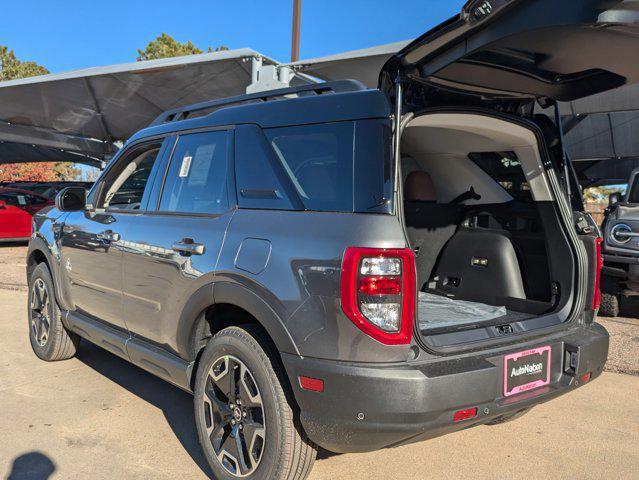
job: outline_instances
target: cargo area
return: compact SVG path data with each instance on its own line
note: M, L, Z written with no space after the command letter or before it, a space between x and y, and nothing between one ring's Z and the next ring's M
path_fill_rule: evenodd
M516 123L480 114L434 113L414 117L404 128L401 142L404 209L406 235L415 254L418 287L417 322L424 337L443 344L470 341L562 322L567 318L567 306L573 286L574 259L542 161L537 139L532 130ZM463 331L467 334L452 336L446 334Z

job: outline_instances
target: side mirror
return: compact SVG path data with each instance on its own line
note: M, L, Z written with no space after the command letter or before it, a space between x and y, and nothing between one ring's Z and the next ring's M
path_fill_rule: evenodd
M56 195L55 204L57 209L63 212L72 212L81 211L86 208L86 191L84 187L71 186L63 189Z
M614 193L609 194L608 206L613 206L621 202L622 197L621 193L617 192L612 192Z
M6 205L6 201L2 200L0 200L0 209L6 209L7 203Z

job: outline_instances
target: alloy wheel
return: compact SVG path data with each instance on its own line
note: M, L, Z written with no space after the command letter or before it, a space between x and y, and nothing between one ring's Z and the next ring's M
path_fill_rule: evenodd
M31 328L33 337L37 344L42 347L46 345L49 335L51 325L50 302L50 297L47 286L41 278L37 278L32 287L30 304L31 316Z
M261 395L252 373L242 361L232 355L225 355L214 362L207 375L203 405L207 436L221 465L232 475L238 477L248 476L256 470L263 455L265 444L265 418Z

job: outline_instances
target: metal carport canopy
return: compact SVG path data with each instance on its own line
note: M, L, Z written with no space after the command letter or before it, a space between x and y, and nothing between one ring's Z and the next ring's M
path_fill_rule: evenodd
M639 136L635 132L639 132L639 85L630 85L559 106L566 125L574 126L566 133L565 142L568 154L586 184L624 183L631 170L639 165ZM296 62L291 65L298 70L324 80L334 80L348 78L353 78L361 81L371 88L377 87L379 71L387 59L406 45L408 40L329 56Z
M117 149L112 142L125 140L138 130L145 127L159 114L171 108L245 93L246 87L252 83L252 63L246 60L260 56L267 65L280 65L250 48L92 68L0 83L0 163L7 163L54 160L99 165ZM591 162L606 159L606 163L639 155L639 136L632 135L639 118L639 84L561 105L562 114L566 117L578 116L583 120L567 133L566 143L572 160ZM377 86L379 70L389 57L405 46L409 40L282 65L323 80L356 79L373 88Z
M370 88L377 88L379 72L386 61L394 54L411 42L407 40L363 49L346 52L313 59L303 60L289 64L297 70L326 81L332 80L351 79L359 80Z
M278 63L251 49L244 48L234 50L84 69L65 73L40 76L0 83L0 163L10 163L40 161L66 161L96 165L117 151L114 142L125 140L138 130L145 127L158 115L164 111L178 106L245 93L246 88L251 82L251 63L246 60L260 56L266 65Z

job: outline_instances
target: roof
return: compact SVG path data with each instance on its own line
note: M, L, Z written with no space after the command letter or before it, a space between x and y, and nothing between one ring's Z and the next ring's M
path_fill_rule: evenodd
M249 123L258 125L263 128L331 122L373 118L388 118L390 114L390 107L383 93L375 89L367 89L363 86L347 91L300 96L296 98L288 98L290 94L280 99L256 103L235 103L216 110L204 116L162 123L161 118L154 125L138 132L129 141L134 141L151 136L160 135L186 130L219 126L245 124ZM248 96L241 96L238 100Z

